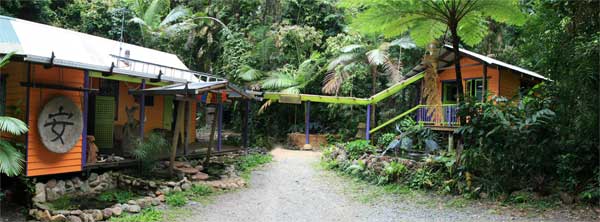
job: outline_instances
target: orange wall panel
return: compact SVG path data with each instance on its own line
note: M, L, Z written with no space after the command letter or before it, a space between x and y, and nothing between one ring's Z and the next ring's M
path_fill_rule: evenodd
M517 96L520 88L520 77L519 75L512 72L512 70L502 69L501 68L501 73L502 77L500 79L499 91L499 95L505 97L509 99L514 98L512 97Z
M473 65L480 63L470 58L465 57L461 59L461 71L463 82L464 89L466 90L466 80L474 78L483 78L483 65ZM488 90L491 94L489 98L495 95L498 95L500 91L499 88L499 73L497 69L492 67L488 66L487 74ZM442 93L442 82L449 80L456 80L456 73L453 65L449 67L450 68L438 72L439 77L438 88L438 92L441 99Z
M82 171L82 141L81 137L74 147L68 152L64 154L60 154L51 152L41 142L37 126L38 115L45 104L51 99L57 96L68 96L81 110L83 102L83 92L52 89L29 88L30 95L29 100L29 122L30 130L28 134L27 171L27 176L34 176ZM31 72L31 81L37 83L53 84L74 87L83 87L84 70L54 67L46 70L42 65L32 65Z

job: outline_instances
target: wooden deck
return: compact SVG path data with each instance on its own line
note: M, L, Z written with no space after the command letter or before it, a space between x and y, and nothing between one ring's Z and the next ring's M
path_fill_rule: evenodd
M86 164L83 168L83 170L106 169L114 169L135 166L138 164L138 160L130 159L125 159L127 160L100 163ZM188 146L188 152L184 155L184 148L179 148L177 153L177 157L184 157L193 159L196 158L200 158L205 156L207 151L207 147L200 143L193 143ZM229 146L223 145L221 151L213 150L212 155L218 156L233 152L237 152L243 149L241 147ZM165 155L160 159L164 160L168 160L169 156Z

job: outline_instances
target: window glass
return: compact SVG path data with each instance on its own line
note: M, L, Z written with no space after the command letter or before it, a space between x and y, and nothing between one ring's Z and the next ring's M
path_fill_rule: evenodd
M443 104L452 104L456 103L457 99L457 93L456 95L457 90L457 86L456 82L443 82L442 85L442 100Z
M478 100L482 100L484 94L483 89L483 81L480 77L480 79L473 79L467 80L467 95Z

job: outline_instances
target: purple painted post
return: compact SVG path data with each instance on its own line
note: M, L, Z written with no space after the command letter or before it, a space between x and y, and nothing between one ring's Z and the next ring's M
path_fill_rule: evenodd
M306 102L305 111L305 144L310 144L309 130L310 118L310 101L308 101Z
M142 139L143 141L144 135L145 109L145 96L143 92L142 93L140 97L140 111L139 115L140 127L140 139ZM141 82L140 89L142 90L145 88L146 84L146 80L144 79L143 78Z
M219 96L218 101L219 101L217 106L218 118L218 128L217 137L217 151L220 152L222 147L222 125L223 107L221 102L221 98Z
M365 136L366 140L370 140L370 127L371 123L370 121L371 117L370 119L371 113L371 105L368 105L367 107L366 124L366 132Z
M87 140L88 118L88 109L89 97L89 93L88 89L90 88L89 71L85 69L84 74L84 87L85 89L83 97L84 97L83 102L83 121L82 142L82 167L85 167L87 162Z

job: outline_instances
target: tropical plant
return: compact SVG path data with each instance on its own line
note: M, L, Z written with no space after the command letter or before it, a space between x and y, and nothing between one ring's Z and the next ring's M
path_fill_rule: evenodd
M132 154L134 158L141 161L141 165L143 169L142 174L149 173L155 165L161 156L165 151L169 150L169 143L164 136L158 133L153 132L149 134L145 140L137 138L135 142L135 149L132 150Z
M348 142L344 147L347 152L348 152L350 159L357 159L361 156L366 153L374 153L376 150L376 148L370 144L368 140L353 140L355 141Z
M376 34L383 34L387 37L399 36L409 32L417 45L424 46L450 32L451 41L454 54L459 55L459 46L461 41L466 44L472 46L480 42L486 35L488 31L486 19L490 18L495 21L513 25L522 25L525 21L525 16L521 13L517 0L506 0L502 1L490 0L427 0L423 1L403 0L392 0L388 1L372 0L365 1L357 0L341 0L340 6L348 8L363 8L351 22L351 27L365 33ZM460 56L454 56L454 63L457 81L462 82ZM463 97L463 85L458 83L457 92L459 99Z
M395 60L389 56L389 50L391 46L410 47L411 45L399 40L396 40L392 43L384 42L375 48L365 44L352 44L344 46L340 50L341 53L330 61L327 67L327 73L323 81L324 83L322 91L327 94L338 94L343 83L353 75L351 68L358 63L363 63L369 66L371 77L371 82L372 86L371 91L371 95L374 95L377 91L377 81L379 73L377 67L382 66L387 74L391 76L399 76L399 69Z
M24 155L15 147L15 144L0 137L0 173L3 173L9 176L16 176L20 174L23 168L24 159ZM6 116L0 116L0 133L8 133L17 136L25 134L28 130L27 124L20 120L12 117ZM14 55L14 51L5 55L0 61L0 68L1 68L10 62L10 58Z

